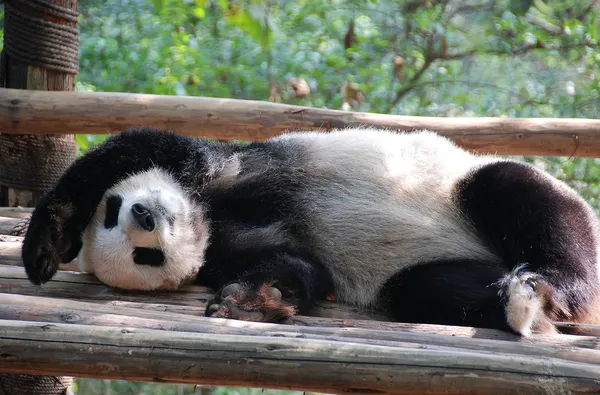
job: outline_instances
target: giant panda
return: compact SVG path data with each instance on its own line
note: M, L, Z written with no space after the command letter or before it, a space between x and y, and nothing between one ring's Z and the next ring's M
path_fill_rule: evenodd
M33 214L21 253L29 280L38 285L50 280L61 262L69 262L78 255L81 266L109 285L120 288L145 290L174 289L192 281L218 290L206 311L206 316L278 323L292 316L308 312L315 302L331 294L339 301L362 308L380 310L397 321L497 328L524 336L555 331L552 321L597 322L600 303L598 225L591 207L565 184L529 164L493 156L471 154L441 135L429 131L399 132L369 128L356 128L323 132L289 132L265 141L247 144L214 142L147 128L132 128L113 136L74 162L54 187L42 197Z

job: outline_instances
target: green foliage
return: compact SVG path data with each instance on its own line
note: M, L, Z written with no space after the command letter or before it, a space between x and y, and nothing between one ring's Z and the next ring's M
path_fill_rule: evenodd
M146 383L140 383L118 380L74 379L73 391L78 394L93 395L140 395L144 394L163 395L266 395L302 395L304 392L294 391L265 390L254 388L211 387L188 385L177 385ZM315 395L320 394L311 393Z
M82 13L81 70L77 80L87 83L81 89L268 100L270 84L278 85L282 103L341 109L347 100L342 88L346 82L356 83L363 96L362 102L351 102L351 110L425 116L566 117L598 118L600 114L600 66L598 5L593 6L591 0L574 2L565 0L478 0L472 1L408 0L334 1L300 0L291 2L282 0L113 0L109 2L86 0L80 2ZM598 208L597 193L599 185L597 160L564 158L527 158L564 179ZM288 82L292 77L305 79L312 91L307 97L296 97ZM77 136L83 150L102 140L93 136ZM355 39L347 49L344 44L350 21L354 22ZM402 69L395 68L393 60L398 55L404 60Z

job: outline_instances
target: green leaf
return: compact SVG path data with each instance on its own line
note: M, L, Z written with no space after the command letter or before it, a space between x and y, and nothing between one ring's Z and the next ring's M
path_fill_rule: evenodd
M262 25L261 21L255 19L246 11L240 9L227 18L230 22L238 26L254 40L258 42L263 46L267 46L269 42L268 38Z
M192 12L192 14L201 20L205 18L205 12L204 8L200 7L196 7Z
M80 148L85 151L86 150L89 148L89 143L87 137L87 135L76 134L75 137L75 139Z
M511 0L508 7L509 11L518 16L524 15L530 8L533 3L533 0Z
M165 5L166 0L151 0L154 7L159 14L161 13Z

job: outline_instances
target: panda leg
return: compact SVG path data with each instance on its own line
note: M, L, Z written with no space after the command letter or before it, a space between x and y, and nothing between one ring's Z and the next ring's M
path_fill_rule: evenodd
M591 319L597 307L599 290L598 267L597 230L595 217L586 203L571 190L538 169L523 163L503 161L486 165L473 172L458 185L455 195L460 207L486 241L499 253L509 273L499 280L500 294L505 304L506 321L513 330L525 336L533 332L549 332L554 330L551 321L585 321Z
M423 263L403 270L388 280L379 294L379 304L397 321L401 322L480 327L512 331L505 318L504 305L498 291L497 280L508 273L503 267L490 263L467 260L439 260L439 261Z
M205 315L210 317L227 318L250 321L273 322L283 322L296 314L308 311L316 300L321 299L331 288L329 278L324 269L317 267L298 257L288 254L282 253L268 259L263 259L235 279L224 284L208 304Z

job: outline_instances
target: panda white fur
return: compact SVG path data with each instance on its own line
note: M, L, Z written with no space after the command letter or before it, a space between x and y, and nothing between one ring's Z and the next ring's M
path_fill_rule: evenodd
M108 190L96 209L96 213L83 233L83 244L79 254L78 263L82 271L95 274L104 283L123 289L143 290L176 289L183 284L194 280L204 262L204 256L210 232L203 205L194 201L170 175L160 169L154 168L127 178Z
M398 133L372 129L341 130L327 133L296 132L254 144L216 143L148 129L133 129L113 137L74 163L57 185L41 201L33 215L23 249L23 258L30 280L36 284L50 280L60 261L70 261L79 252L81 265L111 286L130 289L173 289L191 280L220 290L206 311L209 316L268 321L276 321L307 310L327 293L334 293L337 300L365 308L381 309L399 321L479 326L510 330L527 337L532 331L551 332L553 320L596 321L599 291L598 226L591 208L572 189L533 166L490 156L474 156L433 132Z

